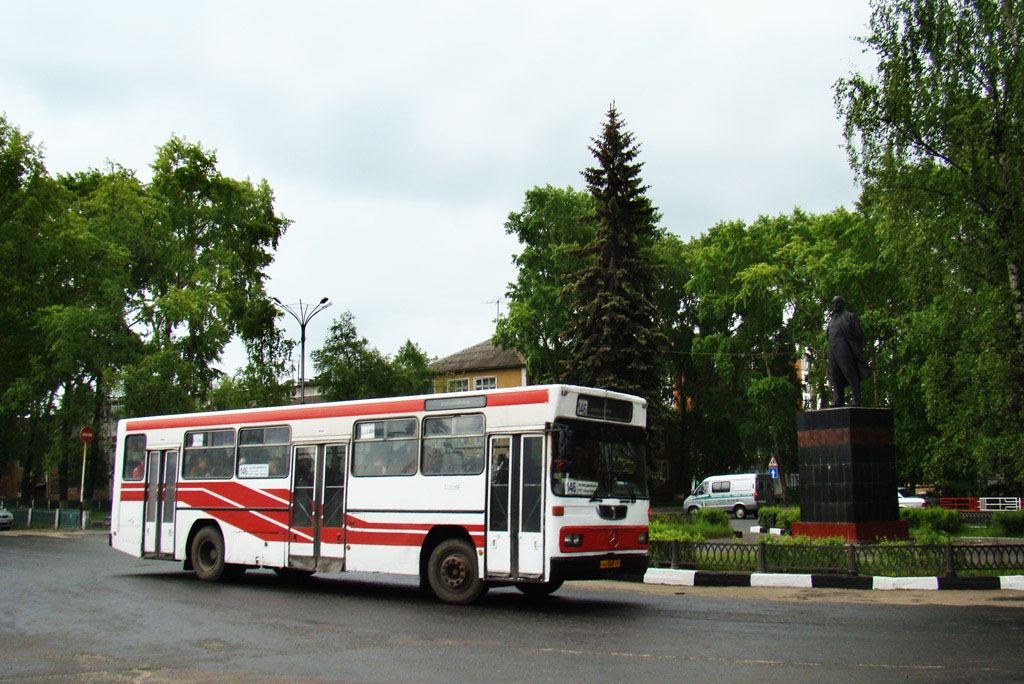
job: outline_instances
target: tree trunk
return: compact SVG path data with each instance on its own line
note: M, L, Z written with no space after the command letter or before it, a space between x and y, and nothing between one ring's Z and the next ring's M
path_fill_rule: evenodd
M60 458L58 466L58 499L63 502L69 500L69 475L71 455L71 445L69 437L71 433L70 427L66 422L62 421L60 425L59 439L61 444L60 453Z
M1015 413L1019 411L1024 400L1024 292L1022 288L1020 263L1014 259L1009 259L1007 263L1009 283L1012 297L1016 325L1017 357L1015 366L1016 370L1017 387L1014 393L1015 400L1013 407Z
M35 454L38 442L38 417L34 415L30 415L29 420L29 438L22 461L21 498L23 502L29 502L32 498L33 471L35 466Z
M85 479L84 498L91 500L94 496L97 480L100 473L106 472L105 463L100 463L102 451L101 445L104 441L105 432L103 428L106 418L105 414L107 405L105 398L105 389L102 377L96 379L96 401L93 413L93 421L92 426L94 430L95 438L88 446L88 450Z

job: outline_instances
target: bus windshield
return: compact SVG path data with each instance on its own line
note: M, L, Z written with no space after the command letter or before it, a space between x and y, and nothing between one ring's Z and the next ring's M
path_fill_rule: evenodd
M646 476L644 432L641 428L573 420L559 420L554 426L552 473L552 490L555 495L583 497L591 499L613 498L628 499L648 498Z

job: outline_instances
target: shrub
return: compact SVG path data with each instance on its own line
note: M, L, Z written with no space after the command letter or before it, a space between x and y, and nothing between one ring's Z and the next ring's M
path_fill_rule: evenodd
M716 538L729 537L732 533L727 514L722 511L707 509L703 509L693 515L682 515L674 514L653 516L649 523L650 536L651 540L704 541L709 538Z
M799 508L786 508L781 510L778 519L779 527L791 531L793 523L797 523L801 521L801 512Z
M950 534L931 528L926 527L924 528L919 528L917 532L913 535L912 543L919 545L940 545L949 543L953 540Z
M911 529L921 532L929 530L950 535L954 535L962 531L964 524L959 512L955 510L939 508L903 508L900 512L901 518L909 521Z
M827 537L815 538L804 536L792 536L773 535L761 538L768 544L775 545L798 546L844 546L848 541L843 537Z
M759 524L763 527L769 528L774 527L785 529L791 531L793 522L800 522L800 511L799 507L789 507L785 508L777 507L764 507L759 510Z
M1024 511L1004 511L993 514L993 525L1001 536L1012 536L1017 537L1024 536Z
M728 514L724 510L709 508L700 508L691 516L693 523L703 523L714 526L722 525L729 527L730 523Z
M758 509L758 521L760 526L768 528L773 527L777 527L778 516L782 508L772 506L774 507L762 507Z
M681 529L684 525L683 516L679 515L659 515L651 518L649 522L649 529L650 539L655 540L664 540L675 539L682 533Z

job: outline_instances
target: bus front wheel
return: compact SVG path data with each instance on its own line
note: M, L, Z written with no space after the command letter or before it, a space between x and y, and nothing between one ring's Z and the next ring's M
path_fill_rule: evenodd
M193 539L191 549L191 561L197 577L202 580L214 582L220 580L225 573L226 565L224 561L224 543L222 535L215 527L207 526L199 530Z
M434 594L443 602L456 604L469 604L476 600L486 588L479 576L475 550L468 542L460 539L448 539L437 546L430 555L427 572L429 584Z

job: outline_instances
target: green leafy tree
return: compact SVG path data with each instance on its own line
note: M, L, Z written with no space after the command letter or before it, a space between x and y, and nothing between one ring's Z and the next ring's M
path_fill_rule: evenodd
M60 400L60 369L52 367L47 354L47 331L40 314L69 300L68 286L73 287L67 262L76 256L61 254L61 246L78 247L72 238L63 246L62 239L73 237L68 213L69 195L46 171L41 150L31 142L31 138L0 115L0 418L5 436L0 450L0 462L18 458L23 466L22 496L27 498L42 466L39 456L47 451L54 431L53 413Z
M429 391L431 374L427 366L429 360L419 347L411 341L406 342L392 360L370 345L367 339L359 335L351 312L345 311L334 320L323 346L310 354L317 372L323 398L330 401L420 394Z
M322 398L331 401L387 396L382 391L387 384L388 372L387 359L371 345L367 339L359 335L354 322L354 316L347 310L334 319L324 344L318 349L312 352L311 356L320 386Z
M587 186L596 201L596 209L590 220L594 226L594 239L575 253L582 262L582 269L570 275L563 294L568 305L569 319L563 343L570 350L564 380L638 394L654 402L661 401L664 387L662 356L666 342L654 302L658 279L648 250L659 236L658 215L645 193L647 188L640 177L642 163L636 162L640 148L612 105L609 109L601 137L594 139L590 149L599 164L583 171Z
M409 395L428 393L431 387L432 373L428 367L430 359L417 344L408 339L391 360L392 374L392 388L391 393L396 396Z
M275 214L272 191L265 180L257 185L223 176L217 169L215 153L175 136L157 151L152 180L147 189L152 213L142 224L133 242L137 262L145 267L132 313L147 352L124 370L126 398L131 414L191 410L202 405L218 374L214 366L232 336L240 335L253 362L281 370L287 354L275 323L277 314L265 291L266 270L289 221Z
M838 83L836 100L845 125L851 161L874 195L886 252L903 265L902 281L912 309L902 320L901 336L913 359L906 372L925 399L926 417L936 433L929 446L930 475L976 491L978 481L997 477L1024 487L1024 435L1021 430L1024 401L1024 290L1020 274L1024 251L1024 21L1024 3L1013 0L971 0L953 3L924 0L879 0L873 4L869 35L863 41L878 58L877 77L853 76Z
M512 259L518 270L516 282L509 284L506 294L508 313L497 321L494 343L502 348L514 349L525 357L528 377L535 383L557 382L568 365L569 351L563 338L569 327L570 307L563 289L569 278L583 268L584 260L578 251L593 240L595 228L589 219L597 209L593 195L570 188L556 188L549 185L528 190L521 211L510 213L505 226L506 232L516 236L522 246L522 251Z

